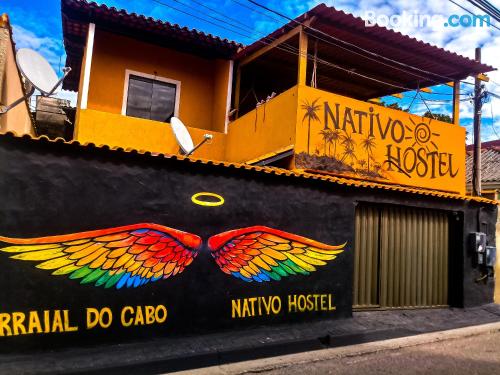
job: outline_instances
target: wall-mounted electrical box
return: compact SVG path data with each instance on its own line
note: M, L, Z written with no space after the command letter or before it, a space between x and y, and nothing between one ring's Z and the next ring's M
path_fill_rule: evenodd
M475 257L475 264L478 265L486 266L486 234L481 232L471 232L470 235L470 246L471 252Z
M496 259L496 247L492 246L486 246L485 259L486 257L486 264L484 264L488 267L494 268L495 267Z

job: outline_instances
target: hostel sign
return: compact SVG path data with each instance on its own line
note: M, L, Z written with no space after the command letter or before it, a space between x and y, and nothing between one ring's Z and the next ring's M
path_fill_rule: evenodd
M465 129L458 126L360 101L306 87L300 87L296 150L296 164L298 168L321 170L349 175L357 177L432 189L463 193L465 189Z
M252 173L236 177L230 169L185 168L184 163L169 159L111 151L102 153L88 148L63 145L54 148L52 144L0 136L0 160L16 160L16 168L9 163L0 163L0 191L11 198L0 201L0 245L0 296L0 352L4 353L108 343L120 343L263 326L349 317L351 313L352 234L349 229L350 215L338 214L349 209L342 198L321 189L316 190L314 199L337 209L331 213L319 212L301 197L312 192L310 186L302 184L283 190L281 184L269 183L267 174L257 181ZM36 168L41 163L50 167L63 165L68 168ZM301 212L300 221L289 212ZM248 194L248 182L253 183L252 194ZM15 193L27 189L32 193L25 195ZM339 223L331 229L332 219ZM18 181L15 188L8 181Z

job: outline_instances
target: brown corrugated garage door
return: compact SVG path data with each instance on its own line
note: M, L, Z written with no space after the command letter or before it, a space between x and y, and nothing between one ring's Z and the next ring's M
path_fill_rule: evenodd
M354 296L353 307L360 308L429 307L444 306L448 305L448 216L445 212L401 207L386 207L359 205L356 210L355 235Z

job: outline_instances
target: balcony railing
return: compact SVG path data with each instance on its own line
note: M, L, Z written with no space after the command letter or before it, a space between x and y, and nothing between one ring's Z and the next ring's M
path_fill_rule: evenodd
M312 171L341 174L357 178L460 193L465 193L465 129L459 126L411 114L305 86L296 86L231 123L227 147L231 151L225 156L248 160L280 148L294 144L295 167ZM237 143L245 143L245 153L234 148Z
M195 157L232 162L245 162L284 150L289 154L293 150L292 168L305 169L311 172L337 174L359 179L461 193L465 193L465 129L459 126L411 114L305 86L298 85L284 92L229 124L228 134L209 132L214 136L211 143L199 149ZM179 154L179 148L170 128L169 124L92 110L79 110L75 139L84 142L170 154ZM188 128L195 143L202 139L206 129Z

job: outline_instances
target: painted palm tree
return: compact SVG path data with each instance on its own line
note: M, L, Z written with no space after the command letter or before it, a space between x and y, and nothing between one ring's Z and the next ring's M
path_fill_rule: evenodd
M356 146L356 141L352 138L352 134L347 134L341 135L341 143L347 148L349 147L354 148L355 144Z
M328 135L327 139L328 149L328 156L331 156L331 146L333 143L333 134L332 130L328 129Z
M368 164L367 165L367 170L369 173L370 169L370 159L373 159L372 155L373 153L373 149L375 148L376 144L374 137L373 137L369 135L367 137L362 140L361 144L362 148L366 151L367 155Z
M324 155L326 155L326 147L329 142L330 134L331 130L327 128L322 130L321 130L319 134L322 136L324 144Z
M306 99L301 106L302 109L306 111L303 117L302 124L307 118L308 122L308 129L307 150L308 155L310 152L310 146L309 148L310 142L311 122L314 121L318 121L320 120L317 113L320 109L322 105L316 104L319 99L320 98L318 98L311 102L310 102Z
M341 135L341 143L344 147L344 152L341 161L344 161L347 156L345 151L349 150L349 155L353 152L356 145L356 141L352 138L352 134L347 134Z
M360 166L363 171L364 169L364 168L367 163L368 162L364 159L362 159L358 161L358 163Z
M336 158L336 147L337 143L341 138L341 134L340 130L336 129L330 131L329 143L330 145L333 144L334 146L334 150L333 157ZM330 155L330 151L329 149L329 153Z
M354 147L348 146L350 147L346 147L343 154L342 161L347 160L345 159L350 158L351 162L351 166L354 165L354 161L356 158Z

